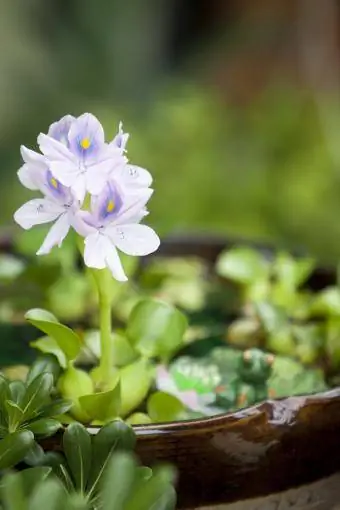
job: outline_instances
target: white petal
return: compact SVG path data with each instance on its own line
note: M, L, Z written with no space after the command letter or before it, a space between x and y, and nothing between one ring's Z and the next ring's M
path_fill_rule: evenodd
M110 167L107 161L92 166L87 170L86 175L86 188L90 193L94 195L98 195L103 189L108 181L108 171Z
M84 261L87 266L98 269L103 269L107 267L111 270L113 277L120 281L127 281L127 278L125 274L119 257L116 249L108 238L101 233L97 232L86 237L85 240Z
M96 233L91 234L85 238L84 263L89 267L99 269L104 269L106 266L106 261L105 259L108 248L108 244L110 244L107 238L99 232L94 232Z
M82 175L78 175L77 179L76 179L71 188L73 193L76 198L80 203L81 204L83 204L85 198L86 192L86 181L85 176L83 173Z
M141 211L145 209L145 206L149 200L153 192L152 188L141 188L134 190L134 194L129 194L125 195L122 209L119 213L118 218L111 223L118 225L134 223L133 219L137 216L140 217Z
M114 278L119 281L123 282L128 280L127 276L126 276L119 256L117 251L115 247L111 244L110 249L107 253L106 257L106 261L107 265L111 272Z
M24 229L30 229L32 226L40 224L48 223L57 219L60 214L64 212L64 207L58 204L47 199L33 199L22 206L15 212L14 217L15 221Z
M41 167L25 163L18 171L17 173L19 180L24 187L31 190L39 190L39 185L38 183L40 179L39 178L44 170L41 169Z
M149 227L145 225L133 224L128 225L120 225L115 227L111 226L107 227L105 231L118 249L129 255L138 256L142 256L147 255L157 250L160 244L160 240L157 234Z
M46 165L46 158L41 154L29 149L23 145L20 148L21 155L25 163L43 166L44 168Z
M130 187L143 188L147 188L151 186L153 179L149 171L140 167L131 164L127 164L118 168L112 171L112 177L115 178L120 179L123 185Z
M65 161L63 160L75 161L74 157L67 147L62 143L42 133L37 138L40 149L47 158L51 160L58 160Z
M70 115L66 115L58 121L50 125L48 132L48 136L57 140L61 142L65 145L67 145L68 141L67 137L72 123L76 120L74 116Z
M67 160L62 161L51 161L49 165L51 172L56 179L60 181L63 185L68 187L72 186L78 178L80 171L78 166Z
M37 255L44 255L50 252L53 247L57 245L60 247L62 243L69 231L70 227L70 222L66 212L60 216L51 228L44 240L43 244L37 252Z
M90 215L89 211L85 211L80 210L75 214L73 215L70 221L72 226L77 233L82 237L86 237L93 233L97 232L97 229L90 225L89 224L88 222L84 221L86 217Z

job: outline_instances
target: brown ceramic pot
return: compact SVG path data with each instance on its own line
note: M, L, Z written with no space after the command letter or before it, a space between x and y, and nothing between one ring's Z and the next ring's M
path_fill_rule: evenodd
M138 438L137 451L143 462L149 465L164 461L174 463L179 471L178 494L178 509L227 510L272 510L301 509L330 510L340 501L340 388L313 396L294 397L266 402L238 412L194 421L141 426L135 427ZM224 239L191 239L187 237L170 239L162 244L161 255L200 255L212 263L223 248L235 244ZM335 280L331 270L317 270L308 284L314 288L321 288ZM60 449L60 438L48 439L48 447Z

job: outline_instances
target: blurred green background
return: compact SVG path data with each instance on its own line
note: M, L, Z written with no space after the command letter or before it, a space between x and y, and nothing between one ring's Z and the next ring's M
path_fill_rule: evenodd
M46 132L51 123L67 113L78 115L86 111L96 114L104 124L109 139L114 136L121 119L130 135L129 154L131 161L153 172L155 192L151 205L150 223L163 235L185 230L263 239L285 246L303 248L323 259L332 261L340 257L340 177L339 38L340 18L338 1L320 0L128 0L3 0L0 4L0 153L1 157L0 190L2 225L12 224L12 212L30 195L17 181L16 172L20 165L20 143L34 148L39 131Z

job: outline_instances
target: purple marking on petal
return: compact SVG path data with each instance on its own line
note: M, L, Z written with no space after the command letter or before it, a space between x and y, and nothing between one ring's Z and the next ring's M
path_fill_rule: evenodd
M47 170L45 179L45 183L48 190L55 198L60 199L65 199L67 195L67 193L66 189L53 175L50 170Z
M70 115L66 115L56 122L51 125L48 132L48 136L49 136L69 147L68 134L71 126L75 119L76 118Z
M104 139L104 131L99 121L92 114L86 113L77 118L71 126L68 137L71 151L79 158L82 163L86 164L87 161L91 161L100 155L100 152L105 148Z
M123 203L122 198L117 188L114 184L110 183L107 186L98 204L98 220L102 222L113 219L118 214L122 207Z

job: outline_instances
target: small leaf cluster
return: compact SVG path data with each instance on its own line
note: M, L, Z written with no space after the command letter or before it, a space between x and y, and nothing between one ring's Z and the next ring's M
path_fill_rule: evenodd
M272 352L295 357L305 364L314 364L322 357L326 357L334 368L340 367L340 288L335 285L315 293L305 286L316 265L315 259L307 258L296 258L284 252L279 252L273 256L269 256L257 249L239 246L223 252L217 260L216 269L219 275L238 286L240 290L240 298L242 315L228 327L227 338L230 343L243 347L256 346L264 347Z
M46 310L38 309L31 310L25 315L28 321L43 332L45 336L35 341L31 345L45 354L53 355L58 361L61 371L57 384L57 388L62 397L72 400L71 416L80 422L102 425L118 417L127 418L131 423L150 422L150 417L144 412L140 412L153 386L155 374L155 364L159 361L167 363L176 352L182 347L187 326L187 319L181 312L171 305L157 299L143 299L136 304L130 315L126 328L115 333L112 338L112 379L103 386L99 367L96 366L89 370L79 369L79 362L90 353L90 360L97 360L101 357L100 349L99 332L92 332L82 337L70 328L60 323L55 316Z
M33 447L35 438L39 439L50 436L62 427L59 417L70 409L72 402L62 399L53 398L53 389L57 366L52 356L39 359L32 365L25 381L17 380L9 380L0 374L0 469L11 467L23 459Z
M40 454L40 463L45 465L37 466L15 473L6 474L1 481L1 509L6 510L37 510L51 508L58 510L174 510L176 502L176 494L173 484L175 480L175 471L167 466L154 470L139 465L132 451L135 444L135 436L131 428L122 422L117 421L106 425L95 435L91 436L87 430L79 423L72 423L63 434L63 455L52 452Z

